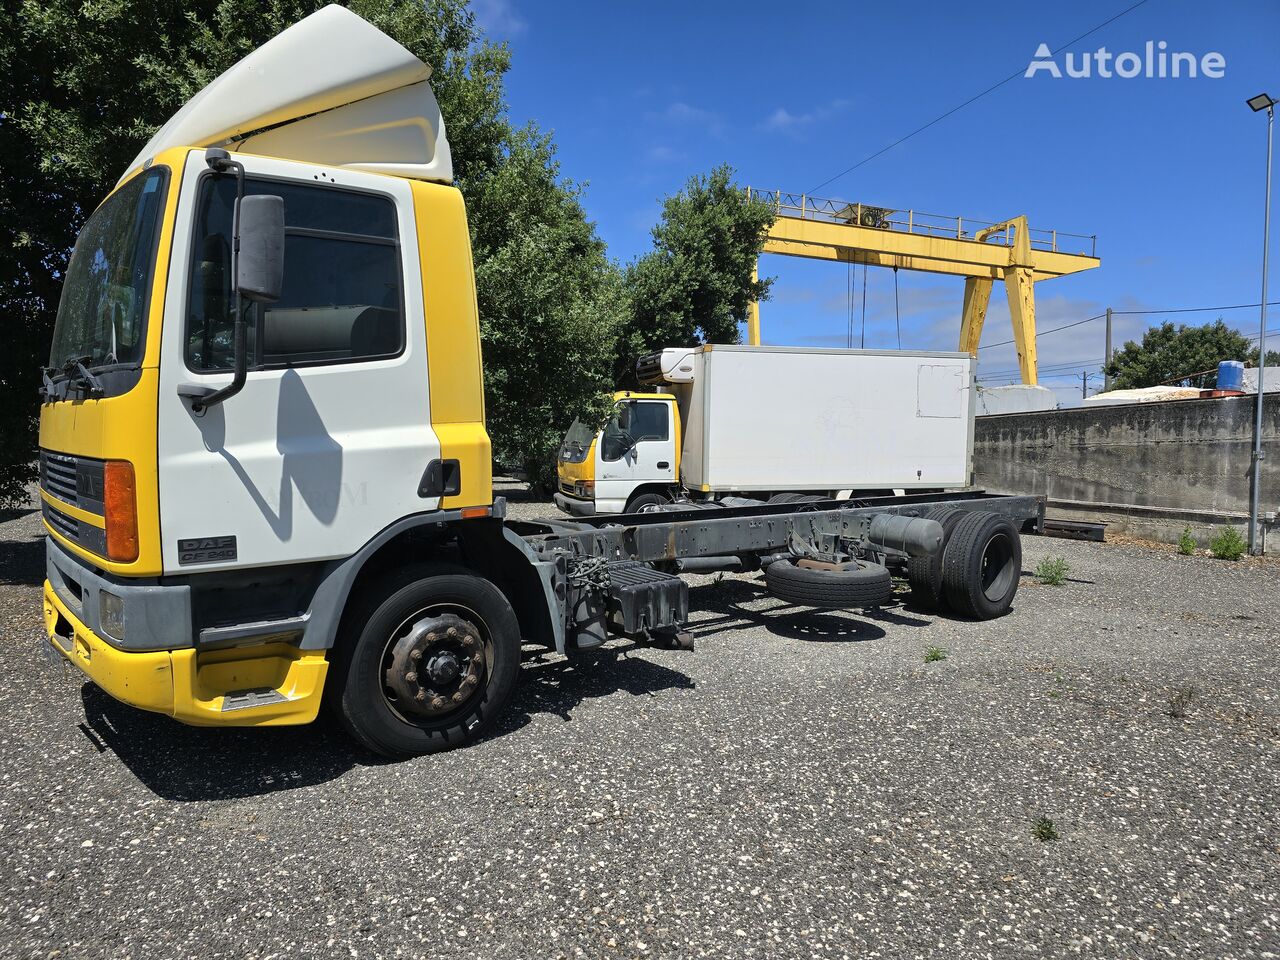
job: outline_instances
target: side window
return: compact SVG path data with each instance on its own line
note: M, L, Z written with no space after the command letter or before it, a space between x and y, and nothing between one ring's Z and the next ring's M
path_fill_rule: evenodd
M641 401L633 404L631 418L630 434L636 442L649 441L665 441L669 439L670 423L668 404L654 401Z
M645 441L664 441L670 438L670 417L668 404L654 401L633 401L618 404L615 416L608 421L602 431L601 446L601 459L608 462L617 461L636 444Z
M405 324L394 204L388 198L330 187L249 178L245 185L245 194L278 194L284 198L286 230L284 288L278 302L249 308L251 368L356 361L397 355L403 347ZM186 345L186 364L195 371L230 370L233 357L234 300L231 289L231 221L236 189L233 177L206 177L200 189L192 254Z

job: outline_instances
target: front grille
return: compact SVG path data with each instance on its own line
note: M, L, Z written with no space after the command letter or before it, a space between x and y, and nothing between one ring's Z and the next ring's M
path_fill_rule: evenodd
M105 556L106 546L105 530L70 516L46 501L42 506L42 514L49 527L68 540L81 546L100 556Z
M103 511L103 461L45 450L41 450L39 464L40 486L49 495L63 502L100 515Z
M73 518L45 504L44 509L44 517L54 529L68 539L79 543L79 535L80 522Z
M41 458L42 476L42 486L52 495L73 505L78 505L77 486L77 467L75 458L42 452Z

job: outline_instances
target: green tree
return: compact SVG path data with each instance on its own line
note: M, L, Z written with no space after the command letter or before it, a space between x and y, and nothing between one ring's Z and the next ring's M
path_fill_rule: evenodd
M529 127L511 137L503 163L478 187L470 213L475 235L476 277L486 369L487 419L497 461L523 469L537 489L552 482L557 448L574 416L603 418L614 346L613 326L621 300L618 273L582 209L575 186L560 180L550 138Z
M1121 350L1114 354L1109 369L1115 389L1138 388L1170 383L1201 387L1212 386L1216 381L1216 368L1219 361L1256 359L1257 350L1246 337L1229 327L1220 318L1212 324L1201 326L1175 325L1169 321L1150 328L1144 333L1141 344L1129 340Z
M690 178L683 190L665 200L661 220L652 232L654 249L625 268L626 311L619 327L614 373L617 384L633 382L635 358L657 348L705 343L738 343L740 323L745 322L751 301L767 300L770 280L753 280L753 270L775 213L767 202L748 196L733 183L731 167L721 165L707 175Z
M0 67L6 79L0 98L0 223L0 318L8 342L0 358L0 505L21 502L35 456L36 397L67 257L81 226L149 136L189 97L248 52L324 4L324 0L109 0L9 0L0 11ZM527 340L518 375L502 366L515 361L509 339L518 323L565 305L575 340L610 351L613 308L601 313L617 286L572 185L559 183L549 140L531 132L510 129L502 85L511 58L507 47L486 42L464 0L352 0L347 5L434 67L432 83L448 126L456 177L470 207L487 351L487 398L501 457L526 467L545 462L547 436L568 426L580 394L594 403L599 384L588 382L580 393L563 387L595 355L565 351L564 337L551 336L550 323ZM529 196L516 217L501 205L522 194L520 178L526 176ZM553 383L555 401L520 404L548 388ZM549 291L563 282L560 305Z

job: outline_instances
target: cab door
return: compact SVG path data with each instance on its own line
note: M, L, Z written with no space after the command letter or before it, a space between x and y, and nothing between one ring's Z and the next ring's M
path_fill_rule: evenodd
M614 416L605 426L596 444L595 491L598 512L621 512L636 489L650 484L666 487L673 485L676 477L675 404L669 400L633 399L618 401Z
M230 245L235 176L210 172L200 151L192 151L184 179L167 292L160 381L158 455L162 557L166 573L296 563L349 556L397 518L438 507L438 499L417 496L427 464L441 456L430 413L422 284L411 188L394 178L245 155L246 194L272 194L284 197L286 236L282 296L274 303L251 306L247 380L240 392L200 412L178 393L183 384L218 388L230 382L233 357Z

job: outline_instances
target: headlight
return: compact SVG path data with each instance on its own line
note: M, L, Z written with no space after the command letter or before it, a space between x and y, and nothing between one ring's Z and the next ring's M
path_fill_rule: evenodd
M594 493L594 480L587 480L585 481L575 481L575 494L581 497L592 497Z
M121 641L124 639L124 604L122 598L105 590L99 592L99 628L113 640Z

